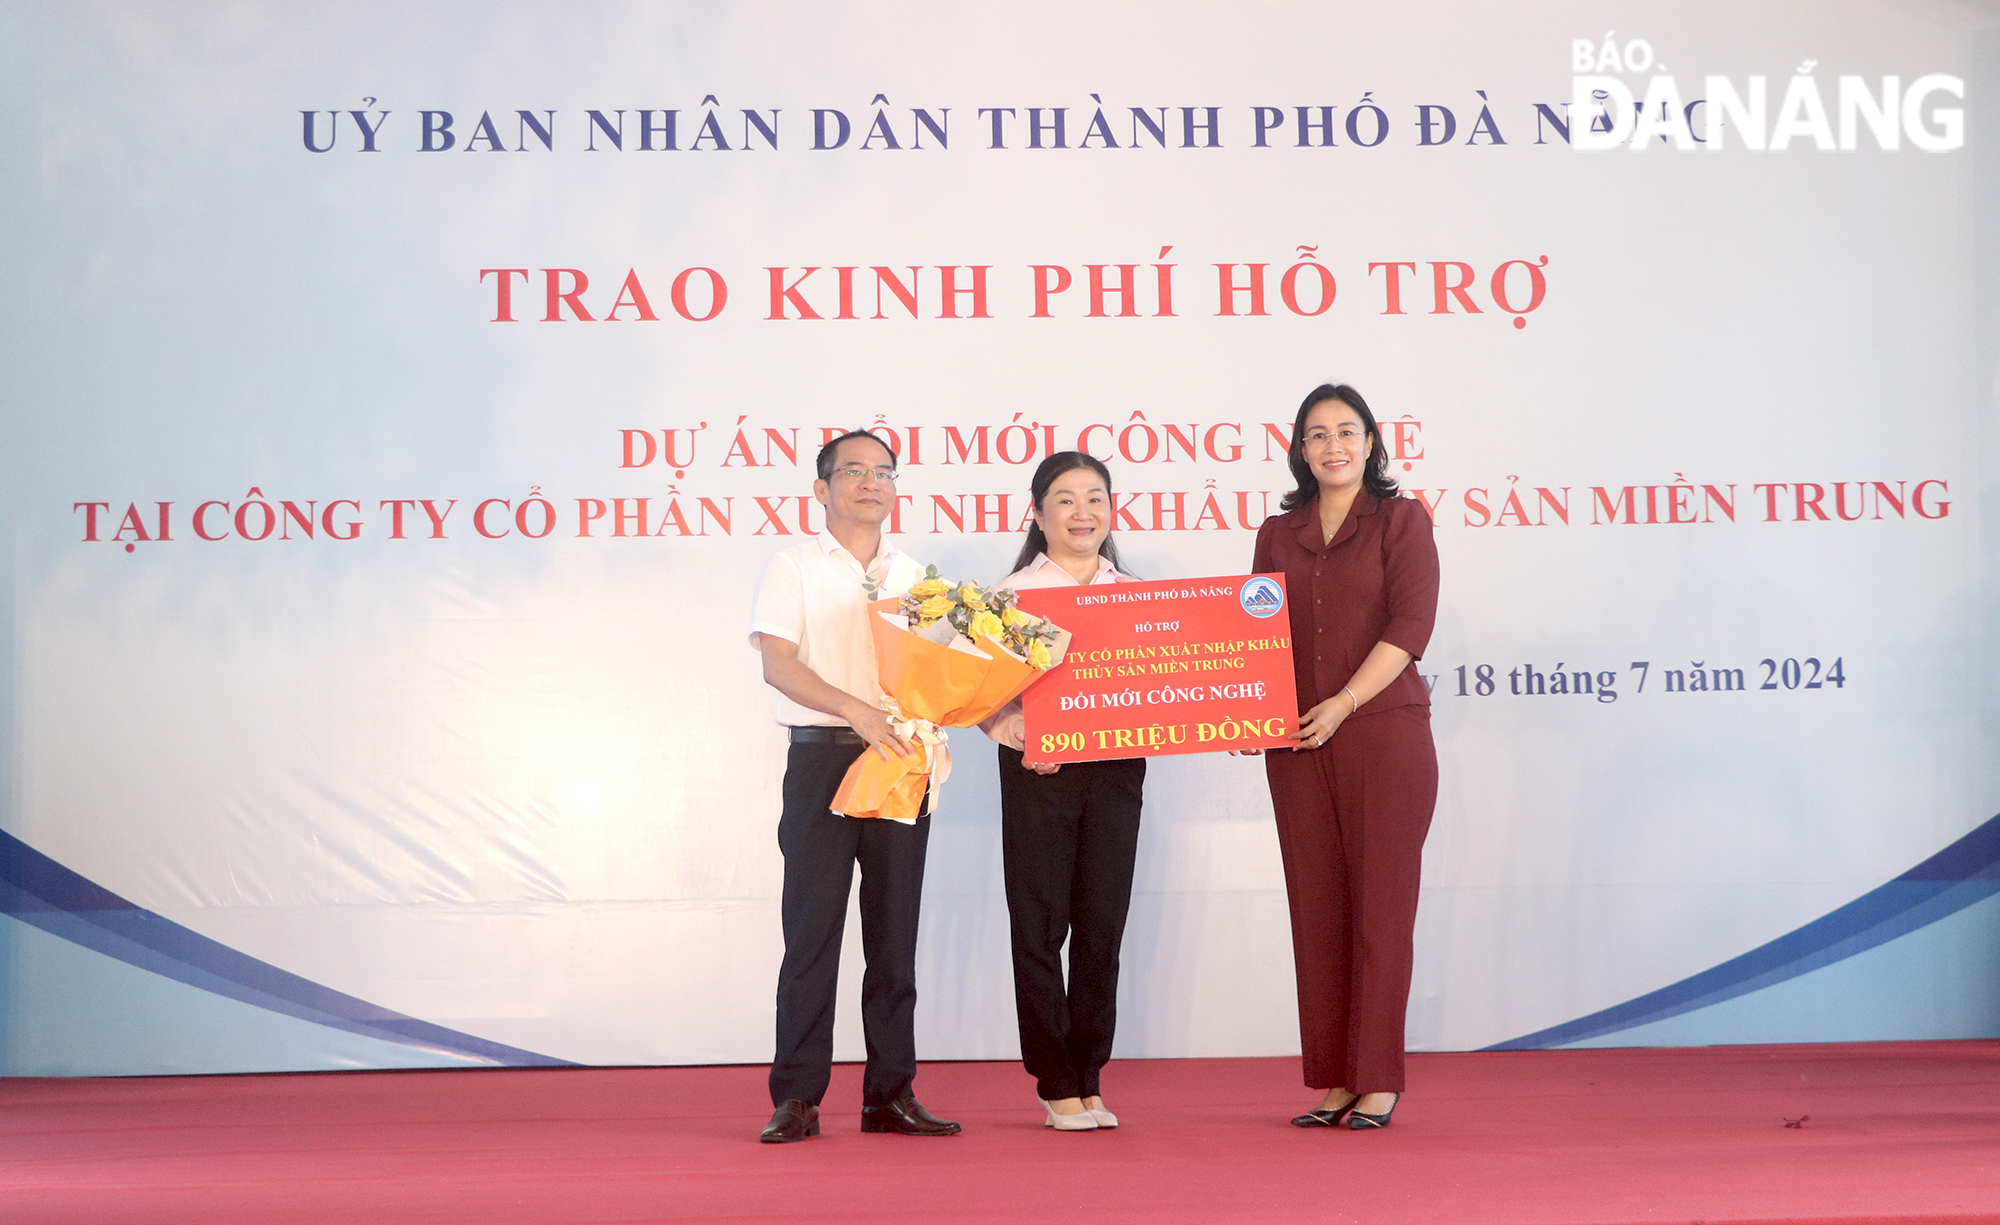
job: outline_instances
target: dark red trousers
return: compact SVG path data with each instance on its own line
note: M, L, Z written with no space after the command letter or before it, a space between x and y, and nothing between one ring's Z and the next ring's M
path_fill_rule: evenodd
M1286 876L1297 979L1305 1085L1319 1090L1341 1087L1359 1093L1403 1091L1405 1017L1413 962L1413 937L1423 845L1432 818L1437 790L1437 765L1427 706L1410 705L1349 719L1321 749L1269 750L1265 757Z

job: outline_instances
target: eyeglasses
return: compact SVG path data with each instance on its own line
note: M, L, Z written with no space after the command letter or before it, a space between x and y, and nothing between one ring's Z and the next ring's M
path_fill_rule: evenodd
M835 469L834 474L855 482L860 482L871 478L876 482L882 484L894 484L897 480L898 474L894 469L880 468L868 468L857 466L848 466Z
M1322 449L1337 439L1342 446L1351 445L1365 436L1366 431L1356 426L1345 426L1335 431L1317 429L1305 434L1302 440L1302 449Z

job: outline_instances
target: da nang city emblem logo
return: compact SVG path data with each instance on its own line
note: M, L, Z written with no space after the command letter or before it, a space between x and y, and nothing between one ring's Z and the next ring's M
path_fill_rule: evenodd
M1282 610L1284 603L1284 590L1279 584L1268 578L1257 576L1249 579L1244 583L1239 593L1239 600L1244 610L1254 617L1267 618Z

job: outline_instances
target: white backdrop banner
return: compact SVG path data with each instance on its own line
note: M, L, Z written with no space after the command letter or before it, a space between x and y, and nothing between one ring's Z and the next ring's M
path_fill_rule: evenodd
M83 1073L493 1063L653 1064L768 1060L779 941L776 825L784 745L744 635L763 561L823 525L810 491L814 451L841 430L873 428L901 455L896 544L957 578L998 579L1020 545L1034 464L1073 447L1110 463L1121 548L1143 578L1239 573L1283 490L1290 415L1315 383L1353 382L1383 418L1394 475L1435 517L1445 585L1428 657L1443 785L1426 859L1410 1037L1419 1049L1999 1034L1996 663L1996 284L1992 20L1950 3L1365 6L773 4L64 6L0 4L0 215L5 217L0 649L0 1073ZM1121 997L1118 1056L1265 1055L1298 1050L1284 892L1261 765L1213 754L1153 765ZM934 823L920 957L919 1051L927 1059L1016 1055L993 755L976 732L955 735L959 764ZM838 1054L858 1058L858 941L849 941Z

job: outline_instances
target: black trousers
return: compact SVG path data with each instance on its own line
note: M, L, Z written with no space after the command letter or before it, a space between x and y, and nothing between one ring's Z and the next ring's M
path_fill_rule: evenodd
M838 966L854 868L861 867L860 919L866 966L861 993L867 1053L863 1105L891 1104L909 1089L916 1071L913 1020L916 997L915 962L922 883L930 822L927 815L911 825L880 819L855 819L833 814L828 808L850 763L865 749L842 745L807 743L790 745L778 839L784 858L782 913L785 949L777 990L776 1046L769 1083L774 1106L792 1098L819 1104L830 1079Z
M1065 764L1052 776L1025 769L1020 751L999 747L1005 887L1009 910L1017 1011L1024 1066L1036 1078L1038 1095L1048 1100L1099 1095L1099 1071L1110 1057L1114 1040L1120 950L1130 902L1146 766L1145 759ZM1064 940L1069 942L1069 968L1065 985L1062 961Z

